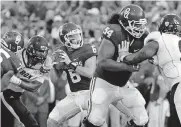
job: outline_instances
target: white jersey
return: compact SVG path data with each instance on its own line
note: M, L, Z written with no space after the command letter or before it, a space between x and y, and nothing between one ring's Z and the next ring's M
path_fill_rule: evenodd
M46 78L46 74L41 73L40 71L40 67L42 67L42 64L38 64L32 67L33 68L28 68L26 64L27 63L27 59L26 52L27 51L23 50L19 52L18 55L22 63L21 67L16 75L19 78L23 80L24 78L27 81L35 81L35 80L41 83L43 83L45 78ZM8 87L8 89L11 89L16 92L25 92L23 91L25 90L20 87L12 83L10 83Z
M181 47L179 46L181 42L181 38L175 35L171 34L161 33L157 31L153 32L151 32L145 39L145 44L151 40L158 42L159 46L159 48L156 55L153 57L155 62L156 60L157 62L157 64L162 75L164 77L165 83L167 83L170 89L175 83L181 82Z

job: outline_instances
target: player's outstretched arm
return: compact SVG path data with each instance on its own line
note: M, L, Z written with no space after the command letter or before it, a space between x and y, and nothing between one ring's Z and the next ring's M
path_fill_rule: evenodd
M77 66L75 71L79 74L85 77L91 78L92 77L96 67L96 56L93 56L91 57L85 61L85 65L83 66Z
M44 84L40 82L35 80L36 81L28 82L22 81L22 84L21 82L20 87L28 91L32 91L31 92L35 91L42 85Z
M136 64L148 59L152 58L157 53L159 46L158 42L152 40L150 41L139 51L135 53L128 55L123 58L123 62L129 64Z
M103 40L100 46L97 60L97 65L105 69L106 70L113 71L117 72L115 71L131 71L129 72L137 71L132 65L128 65L124 63L120 62L118 62L112 59L114 55L115 51L115 47L112 43L112 42L106 39L103 39Z
M43 81L42 82L40 81L35 80L30 82L25 80L22 80L14 75L13 75L11 79L10 80L11 83L15 84L24 89L28 91L31 91L32 92L37 90L43 83ZM39 76L38 80L42 80L44 79L40 77Z

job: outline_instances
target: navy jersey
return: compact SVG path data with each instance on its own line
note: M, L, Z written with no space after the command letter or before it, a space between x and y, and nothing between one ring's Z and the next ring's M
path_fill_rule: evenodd
M80 66L84 66L87 59L91 58L92 56L96 56L97 54L97 50L95 46L93 45L88 44L84 44L83 47L80 48L71 52L70 53L64 45L63 47L62 45L61 50L65 51L71 60L71 61L76 62ZM73 70L71 69L64 69L64 70L67 74L68 82L70 86L70 90L73 92L79 91L82 90L87 90L89 89L90 81L91 79L87 77L85 77L81 75L80 75ZM55 69L59 69L57 68L55 67ZM66 66L65 64L64 66Z
M0 55L1 70L1 78L2 78L4 74L11 70L15 72L13 73L17 73L18 70L21 66L21 62L17 56L12 52L11 51L6 49L2 47L0 49L1 57Z
M118 57L118 45L121 44L122 41L126 41L125 40L130 42L129 52L132 53L139 51L144 45L144 38L148 35L146 34L142 36L142 37L138 39L134 38L131 39L131 36L118 24L108 24L108 25L103 32L103 38L104 38L112 42L112 43L115 47L115 52L112 58L112 59L116 61ZM104 69L99 66L97 66L96 69L94 76L97 77L101 78L114 85L119 86L124 86L126 84L130 77L132 73L128 71L124 71L116 72L109 71Z

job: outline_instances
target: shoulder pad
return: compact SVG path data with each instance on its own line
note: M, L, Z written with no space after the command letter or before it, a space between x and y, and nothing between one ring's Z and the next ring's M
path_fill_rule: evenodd
M159 31L155 31L150 33L149 33L147 37L146 37L144 41L144 45L148 43L148 42L152 40L155 41L159 42L160 36L161 38L161 33Z

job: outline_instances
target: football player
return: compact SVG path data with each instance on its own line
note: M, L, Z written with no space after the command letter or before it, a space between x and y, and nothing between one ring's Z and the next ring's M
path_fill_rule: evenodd
M84 125L87 127L100 127L105 123L108 110L111 103L122 112L126 114L129 118L129 124L133 125L134 124L141 126L146 124L148 120L148 116L144 106L145 105L145 101L139 91L135 88L129 88L126 84L132 73L132 72L140 70L137 65L128 65L119 61L118 46L121 42L130 41L129 50L130 53L136 52L142 48L144 44L144 39L147 35L146 28L147 21L144 13L141 7L132 4L124 7L119 13L115 14L109 19L108 24L103 33L103 39L99 49L97 61L97 65L90 89L91 93L91 100L89 113L87 117L84 121Z
M1 40L0 46L1 45L0 51L1 55L0 57L1 69L1 78L3 83L1 85L1 91L4 91L8 85L9 83L10 82L6 79L10 79L12 77L7 75L14 75L12 74L17 73L17 69L19 68L21 63L19 59L15 54L16 53L24 47L24 41L23 36L19 33L15 31L10 31L6 33ZM3 81L7 80L8 82L6 83Z
M60 27L59 32L60 39L64 46L60 47L57 51L55 51L57 58L54 60L58 62L62 62L54 66L56 72L59 78L63 70L64 71L68 74L67 75L68 82L70 86L71 93L68 94L65 99L61 100L55 107L50 114L47 122L47 126L50 127L59 127L62 122L73 116L74 116L81 111L87 109L88 107L88 101L90 93L89 92L89 87L90 81L96 66L96 60L97 50L94 45L86 44L83 43L83 37L81 27L71 22L69 22Z
M181 42L181 38L178 36L181 36L181 18L178 16L174 14L166 14L161 20L160 26L158 31L152 32L148 35L144 41L145 45L139 52L129 55L125 56L125 51L128 51L127 43L128 45L129 43L128 41L124 46L120 46L120 55L121 61L122 61L128 64L134 64L139 63L147 59L151 59L152 58L153 63L158 66L160 72L164 78L165 84L167 84L171 91L170 97L171 109L171 126L175 126L176 127L181 126L181 92Z
M8 108L15 115L17 119L21 121L24 125L26 127L39 127L39 126L34 118L27 109L24 105L20 99L21 96L25 90L30 91L34 91L38 89L43 83L44 81L45 75L42 71L42 67L47 57L48 51L48 43L46 39L44 37L40 36L33 36L29 41L28 47L18 52L17 55L20 59L22 63L21 67L20 68L17 73L13 77L12 75L13 80L11 81L10 79L10 83L7 88L3 93L3 95L2 100L7 109ZM8 41L9 37L8 35L4 40L8 45ZM7 114L2 114L3 117L7 116L5 115ZM10 45L13 46L13 44Z
M7 89L8 84L9 86L9 81L10 81L13 75L17 73L19 66L20 68L21 63L19 59L10 49L11 49L15 52L16 52L24 47L24 41L23 36L19 33L15 31L10 31L6 33L1 40L0 46L1 46L0 50L1 56L0 55L1 71L1 92L2 92ZM13 127L13 122L14 118L12 114L7 110L2 102L1 103L1 112L3 117L1 117L2 124L1 124L2 126ZM4 114L6 114L5 118L4 115ZM8 121L7 123L7 119L8 117Z

